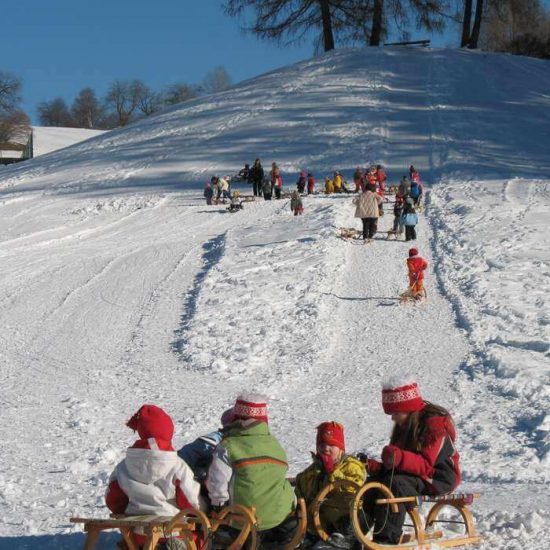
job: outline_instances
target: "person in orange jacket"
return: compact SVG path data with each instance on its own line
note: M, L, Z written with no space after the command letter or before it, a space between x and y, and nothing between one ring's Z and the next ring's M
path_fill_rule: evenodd
M428 266L428 262L420 256L419 256L417 248L409 248L409 259L408 257L407 262L409 281L409 291L413 297L422 295L424 288L423 284L424 280L424 272Z

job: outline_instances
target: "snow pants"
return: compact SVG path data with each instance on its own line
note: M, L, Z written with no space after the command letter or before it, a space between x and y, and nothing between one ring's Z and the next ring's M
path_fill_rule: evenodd
M274 186L275 196L276 199L280 199L281 197L281 191L282 191L281 187L277 186Z
M400 539L405 518L405 505L399 504L399 511L395 513L391 512L389 505L375 505L376 498L386 498L381 492L374 490L366 493L363 505L364 516L362 520L367 524L362 526L364 530L374 522L374 541L380 543L397 544ZM378 476L369 477L368 481L377 481L390 488L395 497L416 496L427 493L427 487L424 481L416 476L405 474L394 474L392 480L390 471Z
M408 241L412 240L416 240L416 233L415 226L410 225L406 225L405 228L405 240Z
M262 182L253 181L253 195L256 196L261 196L262 194Z
M363 225L363 238L364 240L373 238L377 231L378 218L361 218Z

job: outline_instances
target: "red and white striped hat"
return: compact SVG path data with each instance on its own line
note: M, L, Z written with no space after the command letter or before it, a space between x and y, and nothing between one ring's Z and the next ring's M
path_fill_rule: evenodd
M383 384L382 399L383 409L386 414L401 413L408 413L420 411L426 408L418 387L416 381L409 379L400 379L392 378Z
M267 402L266 398L258 394L250 393L248 394L241 394L237 399L233 409L233 414L236 419L253 419L262 422L268 422L267 407Z

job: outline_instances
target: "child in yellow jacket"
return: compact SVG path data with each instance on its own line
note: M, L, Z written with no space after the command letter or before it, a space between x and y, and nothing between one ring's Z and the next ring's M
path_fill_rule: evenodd
M331 483L340 480L349 480L360 486L364 484L366 477L365 465L357 459L345 454L344 428L341 424L334 422L324 422L317 427L316 452L313 456L313 463L303 471L297 475L295 492L298 498L304 498L309 511L312 502L321 490ZM331 534L331 538L343 538L350 531L349 510L350 502L353 498L355 490L342 488L329 494L320 510L320 517L321 523L325 530ZM313 542L316 538L312 529L307 537ZM308 525L313 526L312 519L308 517Z

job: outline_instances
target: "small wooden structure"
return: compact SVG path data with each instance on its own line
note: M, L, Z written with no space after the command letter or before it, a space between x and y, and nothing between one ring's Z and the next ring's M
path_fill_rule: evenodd
M399 42L385 43L384 46L418 46L425 47L429 46L431 41L428 39L426 40L407 41Z
M19 143L16 141L0 142L0 165L7 165L19 162L33 158L34 154L33 139L33 133L31 129L28 137L25 143Z

